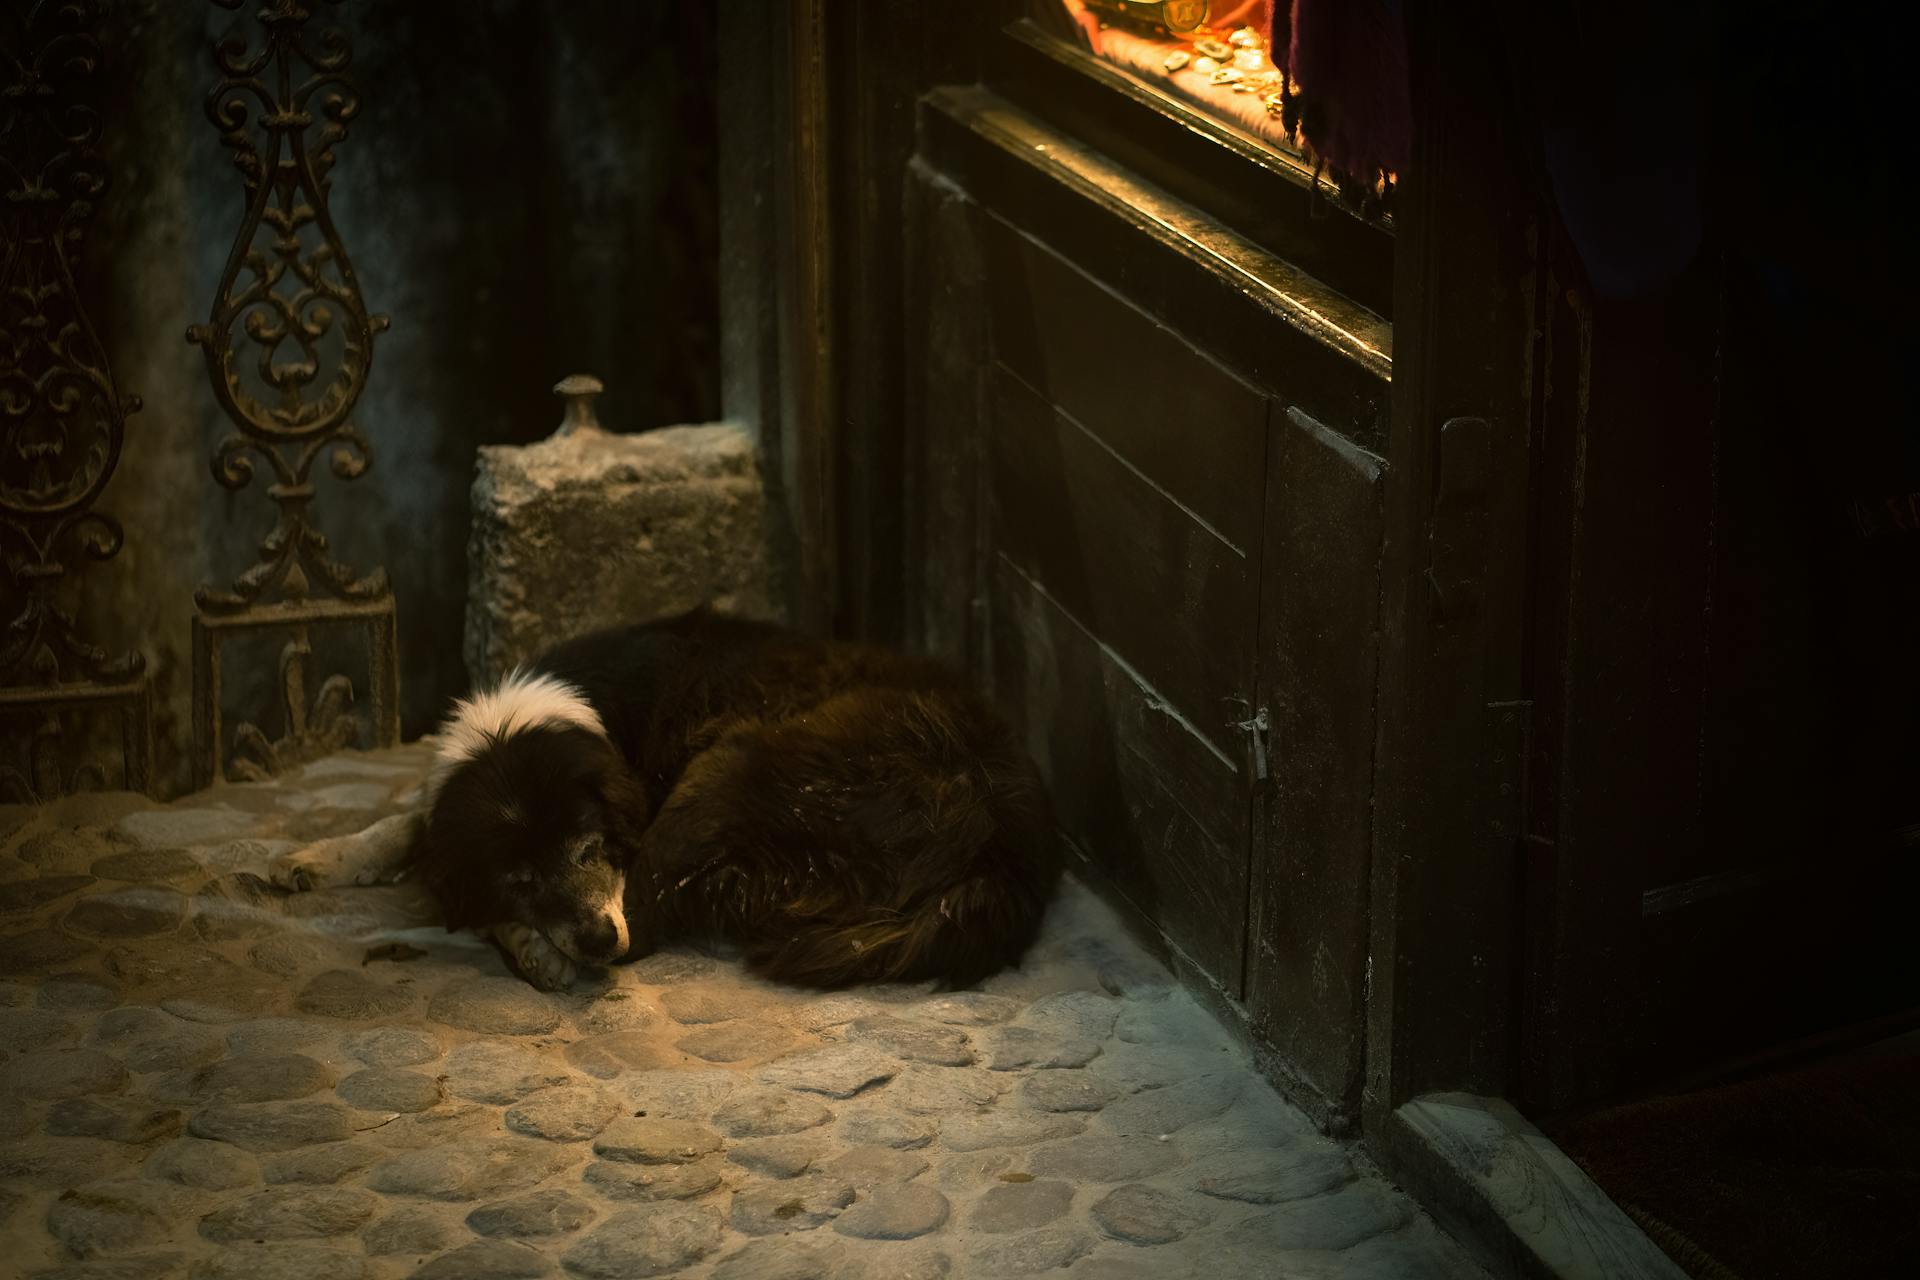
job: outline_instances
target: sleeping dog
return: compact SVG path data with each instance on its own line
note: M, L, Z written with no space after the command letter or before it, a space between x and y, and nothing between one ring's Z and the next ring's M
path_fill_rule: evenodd
M418 875L440 900L448 928L486 928L534 986L567 986L577 966L636 958L673 939L717 937L741 946L751 967L773 979L828 988L859 981L932 979L964 986L1016 961L1034 937L1060 868L1051 819L1038 774L1005 722L957 675L928 660L816 641L793 630L701 612L578 638L454 707L417 812L300 852L274 870L288 887L319 881L369 881L403 868Z

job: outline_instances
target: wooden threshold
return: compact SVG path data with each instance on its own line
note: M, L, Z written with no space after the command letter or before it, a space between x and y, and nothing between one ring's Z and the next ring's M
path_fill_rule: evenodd
M1371 1140L1386 1170L1464 1245L1475 1250L1498 1280L1688 1280L1686 1275L1569 1157L1506 1101L1463 1094L1428 1094L1401 1105Z

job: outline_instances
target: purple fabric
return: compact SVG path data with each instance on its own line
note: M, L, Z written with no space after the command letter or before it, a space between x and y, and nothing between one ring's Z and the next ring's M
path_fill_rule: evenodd
M1286 49L1286 68L1307 108L1302 115L1302 135L1328 167L1362 180L1372 180L1380 171L1403 172L1409 157L1411 128L1406 44L1400 4L1395 0L1290 0L1276 0L1272 26L1273 50Z

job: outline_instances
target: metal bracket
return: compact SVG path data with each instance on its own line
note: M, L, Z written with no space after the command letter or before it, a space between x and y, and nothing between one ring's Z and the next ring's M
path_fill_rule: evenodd
M1228 727L1235 728L1249 735L1254 755L1256 780L1265 781L1270 777L1268 753L1268 739L1271 728L1271 719L1267 708L1262 705L1247 719L1228 722ZM1252 704L1245 698L1231 697L1222 700L1237 703L1242 707L1251 708Z

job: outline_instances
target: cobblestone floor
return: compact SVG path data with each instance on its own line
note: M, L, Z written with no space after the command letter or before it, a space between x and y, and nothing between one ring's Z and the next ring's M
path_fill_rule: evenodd
M323 760L287 782L221 788L164 808L127 795L79 796L42 809L0 809L0 1275L118 1280L342 1280L688 1276L719 1280L839 1280L1068 1274L1077 1279L1467 1277L1479 1274L1415 1207L1254 1077L1246 1056L1085 891L1069 884L1026 966L963 994L891 987L828 995L773 987L692 950L663 953L549 996L512 979L489 947L437 928L431 903L410 885L281 895L258 877L268 855L398 810L426 759L417 747Z

